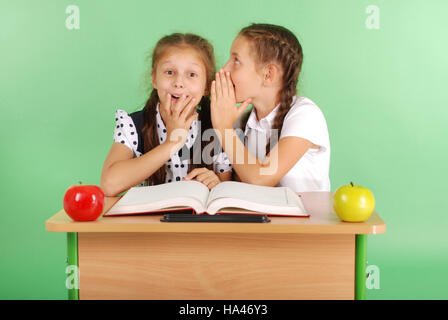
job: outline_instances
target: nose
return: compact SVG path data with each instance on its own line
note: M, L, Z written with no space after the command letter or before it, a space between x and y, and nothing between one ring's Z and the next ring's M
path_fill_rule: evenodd
M183 88L184 86L182 76L178 75L177 75L174 80L174 87L177 88Z
M224 66L223 69L225 72L230 71L230 58Z

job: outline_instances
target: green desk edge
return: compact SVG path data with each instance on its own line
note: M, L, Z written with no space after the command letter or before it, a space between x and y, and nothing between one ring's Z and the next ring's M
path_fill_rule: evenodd
M367 253L367 235L356 234L355 255L355 300L366 300L366 283ZM68 262L68 265L75 265L79 267L78 262L78 233L67 233ZM68 300L79 300L79 289L68 289Z
M67 260L68 266L74 266L78 267L77 270L79 270L78 257L78 233L67 233ZM79 300L79 283L78 284L78 289L68 289L68 300ZM78 275L75 279L79 279Z
M366 300L366 279L367 275L366 271L367 267L367 235L363 234L356 234L355 253L355 300Z

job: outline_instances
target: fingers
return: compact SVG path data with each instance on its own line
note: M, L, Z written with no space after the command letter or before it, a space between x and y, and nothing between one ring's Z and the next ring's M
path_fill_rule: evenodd
M207 171L198 174L195 178L196 181L203 182L207 180L214 174L213 171L209 170L205 168L203 168Z
M219 181L213 181L209 184L206 186L210 189L211 189L213 188L221 182L222 181L217 180Z
M207 185L209 183L214 180L219 179L213 171L206 169L206 172L201 173L196 176L195 180L203 183Z
M228 96L229 94L229 90L227 81L226 76L224 73L223 69L221 69L219 73L220 82L221 82L222 93L224 96Z
M220 182L219 177L213 171L206 168L196 168L191 171L184 179L185 180L195 180L201 182L206 185L218 183Z
M161 104L160 109L161 112L170 115L171 113L171 96L168 92L165 97L166 99L165 98L166 103L165 104Z
M185 107L181 110L180 117L182 119L184 119L189 115L193 108L195 108L197 105L196 100L195 98L191 98Z
M195 168L189 173L187 175L184 179L186 180L190 180L195 178L197 175L206 171L208 171L208 169L206 168Z
M214 81L216 80L212 81L210 93L211 93L211 106L213 109L213 107L216 103L216 81Z
M234 86L232 81L231 78L230 72L227 71L225 74L225 77L227 85L229 95L233 97L235 96Z
M199 114L198 112L194 112L190 117L185 120L186 126L184 127L189 128L191 126L194 121L198 118Z
M210 176L201 181L204 184L210 189L220 182L219 178L214 174Z
M211 189L221 182L219 178L216 174L215 172L204 167L205 168L198 168L194 169L189 173L187 175L183 180L186 181L194 180L202 183L208 187L210 189Z
M216 97L217 99L221 98L223 94L222 93L222 89L220 77L219 73L216 73L215 78L216 93Z
M177 116L178 118L181 112L184 108L192 99L192 97L182 94L178 101L174 104L173 109L173 115Z
M252 101L252 99L250 98L246 100L239 106L237 112L238 110L238 117L242 115L242 114L246 109Z

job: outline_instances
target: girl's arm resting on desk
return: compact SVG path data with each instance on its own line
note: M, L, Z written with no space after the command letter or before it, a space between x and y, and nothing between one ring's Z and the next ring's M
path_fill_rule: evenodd
M218 129L220 134L218 136L221 140L224 150L231 161L233 168L241 181L252 184L270 186L275 186L283 177L300 159L307 151L310 147L317 147L307 140L302 138L290 136L282 138L278 142L267 156L263 162L260 162L255 156L250 153L238 137L236 133L233 129ZM227 137L224 133L227 132Z
M101 177L101 187L106 196L114 196L142 182L150 176L166 163L172 154L178 151L181 148L173 142L167 141L137 158L133 158L133 151L127 147L117 142L113 143L109 153L104 161Z

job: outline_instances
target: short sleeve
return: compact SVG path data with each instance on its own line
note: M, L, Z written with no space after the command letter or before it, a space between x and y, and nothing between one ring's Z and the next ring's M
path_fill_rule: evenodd
M114 142L122 143L132 150L137 157L141 156L141 152L137 151L138 145L138 134L134 123L132 119L126 111L118 109L115 114L115 118L116 124L115 122L114 137Z
M326 151L329 147L329 141L328 130L325 118L321 110L311 101L308 98L307 101L299 103L295 103L285 117L284 120L281 132L280 139L289 136L296 136L307 140L321 147L321 151Z
M232 170L232 167L230 162L227 156L224 152L222 152L213 157L213 167L215 172L218 173L222 173L227 172Z

